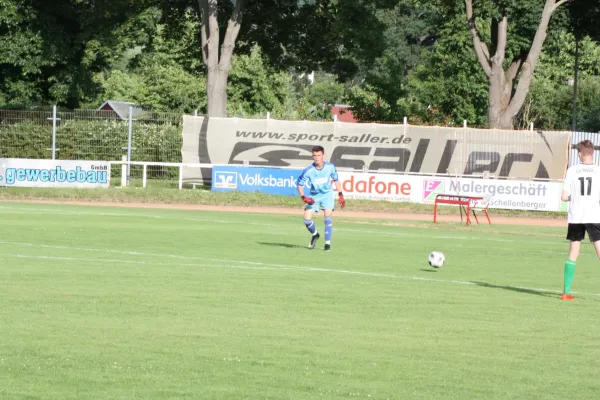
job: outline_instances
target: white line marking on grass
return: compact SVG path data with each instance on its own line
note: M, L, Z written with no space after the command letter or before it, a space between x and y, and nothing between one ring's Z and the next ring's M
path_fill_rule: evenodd
M66 261L89 262L116 263L121 264L157 265L158 266L181 266L211 268L227 268L246 269L269 270L276 270L295 269L293 268L289 268L278 266L276 267L267 265L263 266L259 265L255 266L233 265L213 264L183 263L167 263L144 261L138 261L115 259L89 258L70 257L50 256L37 256L21 254L0 253L1 256L10 257L32 259Z
M0 211L3 209L9 210L13 213L32 215L44 215L48 214L57 215L70 215L93 216L127 217L172 220L188 221L207 222L226 224L232 224L251 225L272 227L276 226L280 226L280 224L275 224L257 223L238 220L234 221L226 220L185 217L176 217L157 215L122 213L96 212L80 211L69 211L49 209L42 209L38 208L32 209L17 209L19 211L14 211L15 209L11 209L7 207L0 206Z
M212 261L230 263L237 263L253 265L268 265L268 266L285 268L289 266L282 264L267 264L259 262L243 261L236 260L218 259L205 257L185 256L172 254L156 253L149 253L133 251L124 251L109 249L83 248L69 246L49 245L33 243L14 242L0 241L0 245L3 244L15 246L35 247L44 248L67 250L75 251L96 252L117 254L139 256L159 257L190 260Z
M179 266L189 266L215 268L228 268L274 270L291 270L321 272L326 272L350 275L420 281L442 283L449 283L475 286L479 285L492 287L560 294L560 291L542 288L534 288L478 282L465 281L459 280L447 280L423 277L398 275L383 273L345 270L318 267L281 264L275 264L238 260L232 260L201 257L192 257L167 254L162 254L86 248L78 248L67 246L62 246L44 245L29 243L5 242L0 242L0 244L6 244L73 250L96 252L107 252L120 254L175 258L186 259L193 259L216 262L251 265L252 266L237 265L180 264L110 259L95 259L67 257L40 256L0 253L3 256L9 256L21 258L44 259L51 259L67 261L102 262L150 265ZM600 293L572 292L575 294L580 294L592 296L600 296Z
M122 217L145 218L168 220L173 220L199 222L208 222L218 224L232 224L271 227L281 227L281 224L276 224L258 223L239 220L232 221L230 220L210 219L202 218L178 217L142 214L120 213L112 213L80 211L61 211L53 209L46 209L38 208L24 209L16 208L19 213L27 214L31 215L30 210L40 211L39 215L44 215L50 213L54 215L76 215L99 216ZM356 234L365 234L395 237L409 237L446 240L467 240L496 242L515 243L523 243L523 239L514 239L480 236L476 238L465 236L459 236L439 235L412 233L391 232L353 229L343 228L335 228L339 232L346 232ZM560 241L537 241L526 241L527 244L556 245ZM15 208L0 206L0 210L5 209L14 212ZM421 229L418 227L402 227L408 229ZM343 223L352 224L357 224L350 221L346 221Z

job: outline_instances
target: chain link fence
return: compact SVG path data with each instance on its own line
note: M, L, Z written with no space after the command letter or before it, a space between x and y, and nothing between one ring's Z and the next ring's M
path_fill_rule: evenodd
M128 114L124 118L113 111L93 110L58 111L22 111L0 110L0 158L20 158L41 159L122 161L129 153L132 161L163 162L181 163L182 128L183 114L144 112L131 117L131 122ZM178 169L158 166L148 166L147 179L178 182ZM130 176L132 186L141 186L142 171L140 167L131 167ZM112 184L120 184L121 172L120 168L114 168L111 174Z

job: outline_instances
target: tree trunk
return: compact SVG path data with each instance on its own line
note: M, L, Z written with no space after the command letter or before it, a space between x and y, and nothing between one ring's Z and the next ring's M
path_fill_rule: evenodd
M228 71L222 71L217 69L216 71L209 71L207 74L207 88L208 106L207 115L210 117L227 117L226 105L227 103L227 89Z
M507 110L511 100L512 89L514 80L510 78L510 74L504 72L502 68L498 68L495 66L491 69L496 69L496 71L489 80L489 85L488 104L489 102L488 113L489 127L493 129L513 129L514 123L513 125L514 116L509 115Z
M202 19L201 39L202 43L202 56L205 67L206 75L207 97L208 108L207 117L227 117L227 83L236 39L241 26L242 13L247 0L237 0L228 24L224 39L219 53L219 45L220 39L218 21L218 0L198 0Z
M506 12L500 20L494 20L491 26L491 31L492 42L490 48L494 51L492 55L483 41L477 27L473 9L473 0L465 0L468 25L472 33L475 51L479 62L489 81L489 89L488 98L489 106L488 111L489 127L493 129L514 129L514 119L522 107L524 103L532 81L534 71L546 37L548 25L553 12L562 4L569 0L545 0L545 4L536 33L528 53L520 55L514 59L506 71L504 69L505 54L508 28L508 17ZM514 85L515 81L519 81L515 89Z

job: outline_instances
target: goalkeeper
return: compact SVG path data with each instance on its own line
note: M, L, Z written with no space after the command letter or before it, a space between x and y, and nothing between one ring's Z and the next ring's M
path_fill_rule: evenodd
M314 162L303 170L296 182L298 191L302 199L306 204L304 215L304 222L312 237L309 246L310 250L314 248L320 236L312 219L313 213L317 213L321 208L324 212L325 234L325 243L324 250L329 252L331 248L332 226L332 212L334 209L334 194L332 184L333 181L339 197L339 204L342 209L345 207L345 202L335 165L329 162L324 162L324 147L315 145L312 149L312 157ZM310 189L309 197L305 193L305 188L307 185Z

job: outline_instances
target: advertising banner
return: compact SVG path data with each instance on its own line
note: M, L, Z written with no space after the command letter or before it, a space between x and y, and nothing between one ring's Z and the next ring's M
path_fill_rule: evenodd
M422 179L418 176L385 174L338 172L338 174L344 194L347 199L379 200L411 202L421 196Z
M481 179L445 178L444 183L444 188L445 193L475 196L483 196L487 195L491 196L489 208L524 210L555 211L560 211L561 205L560 197L562 189L562 183L558 182L525 181L507 180ZM423 178L427 182L429 178Z
M452 194L483 197L490 196L490 203L489 208L549 211L565 211L564 203L559 200L562 189L562 183L558 182L524 181L495 179L457 178L402 175L339 172L342 187L347 199L356 199L398 201L404 201L425 204L433 204L437 194Z
M110 163L102 161L80 161L58 160L17 159L11 158L0 158L0 186L15 187L45 187L96 188L108 188L110 183Z
M268 168L259 168L235 166L215 166L212 169L211 190L219 192L233 191L250 192L259 192L277 195L298 196L297 187L295 181L303 170Z
M185 115L183 129L182 162L195 163L241 165L245 163L256 166L273 167L304 167L311 162L311 148L316 144L324 147L327 160L333 162L339 169L357 171L432 174L480 175L485 172L491 177L507 177L523 179L562 179L567 163L569 140L569 132L544 132L438 127L368 123L363 124L335 122L291 121L198 117ZM210 169L186 168L184 172L184 182L195 183L211 177Z
M559 200L563 184L559 182L527 181L499 179L437 177L411 175L365 173L338 171L339 178L345 197L349 200L355 199L433 204L437 194L454 194L472 196L490 196L489 208L549 211L565 211L564 203ZM298 196L295 180L303 170L233 166L214 166L212 173L212 191L230 191L259 192L279 195Z

